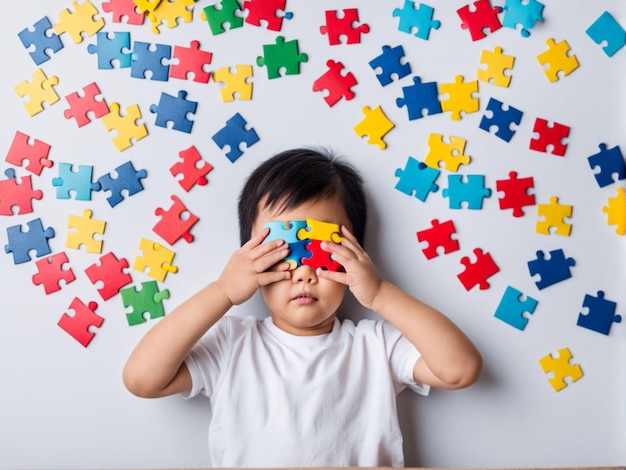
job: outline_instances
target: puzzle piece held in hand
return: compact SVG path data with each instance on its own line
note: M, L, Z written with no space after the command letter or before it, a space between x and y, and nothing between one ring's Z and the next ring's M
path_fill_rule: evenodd
M177 196L173 195L169 198L174 202L168 210L159 207L155 211L155 215L161 217L159 221L153 226L153 231L171 245L174 245L178 240L182 238L188 243L193 242L194 237L190 232L191 228L198 222L199 218L187 209L183 202Z
M465 270L457 275L457 276L467 291L471 290L474 286L478 285L480 290L488 289L490 285L487 280L500 271L489 252L485 252L480 248L475 248L473 251L476 261L472 263L469 257L463 257L460 262L465 266Z
M87 276L95 286L98 282L102 286L97 289L102 298L106 301L114 296L125 286L132 282L132 277L129 273L125 273L124 269L130 268L128 262L125 258L118 259L113 252L109 252L99 258L99 264L95 263L86 268L85 272Z
M348 101L353 99L355 95L351 88L357 85L357 80L351 72L342 73L344 66L342 62L332 60L328 60L326 63L328 70L322 75L314 81L312 89L314 92L327 90L328 94L324 98L328 106L333 107L342 97Z
M626 235L626 190L622 187L618 187L616 196L614 197L608 198L607 206L603 206L602 211L607 214L607 224L616 226L615 232L621 235Z
M370 67L375 71L381 70L376 76L380 84L384 86L392 83L394 75L399 80L412 73L410 63L404 61L404 57L405 53L402 45L392 47L388 45L383 45L381 54L369 62Z
M507 142L509 142L517 130L511 128L511 124L519 125L523 115L522 111L512 106L506 105L500 101L492 97L489 101L486 110L486 114L482 116L479 127L489 133L494 125L497 129L494 135ZM487 117L487 113L491 113L491 116Z
M200 83L208 83L210 78L210 72L205 70L205 66L211 64L212 58L212 53L207 51L201 50L199 41L192 40L189 47L175 46L171 58L179 62L170 64L169 76L172 78L187 80L191 73L193 76L193 81Z
M43 285L46 296L62 289L61 280L66 285L74 281L76 278L72 270L69 266L65 270L64 267L69 261L65 252L60 252L39 260L35 263L37 267L38 272L32 276L32 281L34 285Z
M240 148L245 142L247 149L259 141L259 137L254 128L246 129L247 123L241 114L237 113L229 119L228 119L225 126L211 137L212 139L223 151L227 145L230 150L225 154L233 164L243 153Z
M117 177L113 177L112 172L98 178L99 190L112 192L107 198L107 201L112 208L125 199L121 192L126 192L129 197L143 190L141 179L146 178L147 174L146 169L136 170L131 161L129 161L115 168L115 172L117 173Z
M246 0L243 5L244 9L248 12L245 18L245 22L260 27L265 24L268 30L275 31L281 31L283 19L288 20L294 16L291 12L286 11L286 0Z
M44 110L44 104L51 105L59 101L59 97L53 87L59 84L58 76L47 77L42 69L37 69L32 75L32 81L25 80L14 87L15 92L21 98L29 98L22 102L29 115L33 116Z
M269 228L270 232L264 240L264 242L267 242L279 239L283 240L289 244L290 244L299 242L309 237L300 238L299 235L301 229L306 229L307 225L307 220L294 220L292 221L272 221L265 224L263 228Z
M60 35L67 32L76 44L81 43L83 39L83 33L90 37L94 35L103 28L105 23L103 18L95 18L99 13L98 9L88 0L80 4L74 0L72 4L72 10L64 9L59 15L59 22L53 25L56 34Z
M543 216L544 220L536 222L536 232L542 234L551 234L551 228L555 229L552 233L563 236L569 236L570 234L572 225L565 222L564 218L570 218L572 215L572 205L567 205L559 204L558 197L552 196L549 204L538 204L538 216Z
M25 214L33 212L33 200L41 200L44 193L40 190L34 190L32 186L31 175L23 176L18 184L14 168L7 168L4 173L8 180L0 180L0 215L14 215L13 209L16 208L16 214Z
M37 66L50 59L52 54L59 52L64 46L58 35L52 31L52 25L50 21L47 17L43 17L33 25L33 30L26 28L18 33L18 37L26 49L32 48L28 53Z
M481 51L480 62L481 65L487 65L483 68L478 68L477 73L478 80L500 87L509 87L512 76L506 73L507 70L512 70L515 62L515 57L504 54L502 48L498 46L492 51L486 50Z
M282 76L280 72L283 71L285 75L296 75L300 73L300 63L309 61L307 53L300 53L297 39L285 42L284 36L278 36L273 44L267 44L263 45L263 56L258 56L256 60L257 65L266 67L268 79L276 79Z
M132 311L126 314L128 325L132 326L146 322L145 314L148 314L150 319L155 319L163 317L165 313L162 301L169 298L170 294L168 289L160 291L156 281L141 282L141 290L134 286L124 288L120 291L124 307L127 308L132 307Z
M109 108L104 99L96 99L101 93L97 84L94 81L83 88L82 95L77 92L73 92L65 97L70 107L63 112L66 119L74 118L79 128L91 122L89 115L93 115L94 118L100 118L110 112Z
M483 203L483 199L491 196L491 189L484 187L484 175L471 174L465 176L465 181L463 180L464 176L460 174L448 174L448 187L442 190L442 196L449 198L449 208L454 209L461 209L465 202L465 208L472 210L478 210L482 209Z
M599 144L600 152L588 157L588 162L591 169L600 168L600 171L594 174L595 179L600 187L604 187L618 181L626 179L626 163L619 146L608 149L605 143Z
M139 249L143 252L140 256L136 256L133 265L133 269L146 274L158 281L163 282L168 273L176 273L179 268L171 264L175 255L175 252L158 243L152 241L143 237L140 241Z
M420 77L416 76L413 79L413 85L402 87L403 97L396 99L396 105L400 108L406 105L409 121L421 118L426 115L434 115L442 112L441 103L439 102L438 95L437 82L422 83Z
M253 75L253 70L252 65L236 65L233 73L231 67L227 66L221 68L213 73L213 81L224 84L220 89L221 98L223 102L229 102L234 101L236 97L240 100L252 100L253 83L250 79Z
M380 105L373 109L368 106L363 106L362 111L365 116L354 128L355 132L361 137L368 137L367 141L369 144L376 145L382 150L386 149L386 144L383 138L386 134L394 128L395 124L391 122L385 114Z
M99 190L99 185L92 182L93 166L87 165L79 165L77 171L73 171L73 165L70 163L59 163L59 176L52 179L52 185L57 187L56 196L57 199L70 199L73 192L75 200L91 200L91 194L92 190Z
M608 11L604 11L585 32L596 44L601 45L606 42L602 49L607 56L611 57L626 44L626 32Z
M106 227L106 222L98 220L91 219L92 214L92 210L84 210L82 216L70 215L68 220L67 229L75 229L75 231L67 233L66 244L67 248L79 249L82 244L88 253L101 253L103 241L93 237L97 234L103 235Z
M534 188L534 181L533 177L517 178L517 172L511 171L509 174L509 179L496 181L496 190L504 193L504 196L498 199L500 210L513 209L513 217L522 217L524 214L522 207L535 205L535 195L527 192L529 189Z
M114 69L114 63L119 64L119 68L126 68L131 67L132 57L130 36L130 32L116 32L112 33L104 32L98 32L96 36L96 44L91 44L87 47L88 53L97 55L98 63L98 69Z
M6 253L12 253L14 264L19 264L27 262L31 260L30 252L34 250L37 257L42 257L51 253L48 240L56 235L53 228L49 227L44 230L40 217L27 222L28 229L25 233L22 229L22 225L18 225L7 227L7 233L8 243L4 248Z
M554 357L551 353L545 356L539 360L540 365L545 374L552 372L553 376L548 380L553 389L557 392L568 386L568 384L565 379L569 377L571 382L575 382L584 376L579 364L573 364L569 362L572 358L572 354L569 348L563 348L558 351L558 356Z
M94 312L99 305L95 302L90 302L86 305L79 299L75 297L68 308L75 311L74 316L64 313L57 323L58 325L80 343L83 347L87 347L95 336L95 332L89 330L92 328L100 328L105 320Z
M555 82L559 80L559 72L565 77L578 68L579 64L576 55L570 54L570 46L564 39L557 44L553 38L549 38L546 42L548 49L537 56L537 59L542 66L545 74L550 82Z
M477 112L480 108L480 104L478 96L474 96L478 91L478 80L468 82L464 82L464 77L460 75L456 75L454 83L449 83L441 84L439 88L442 95L449 95L446 99L441 100L441 107L444 112L451 111L451 119L457 121L462 119L462 113L467 114Z
M531 276L540 275L540 281L534 281L539 290L541 290L571 277L570 267L575 266L575 260L572 258L566 258L562 249L557 249L549 252L550 256L547 260L545 254L542 250L536 252L537 258L528 262L529 272Z
M170 167L170 172L172 176L183 175L182 178L177 179L178 182L185 191L188 193L195 184L202 186L206 185L208 182L206 175L213 170L213 166L207 162L203 160L195 146L192 146L179 152L180 160Z
M325 15L325 25L320 26L320 33L328 36L329 45L338 45L342 44L342 38L345 38L345 44L355 44L361 42L361 34L367 34L370 30L368 25L364 23L359 23L359 13L357 8L344 9L341 14L339 10L326 10Z
M463 154L467 140L454 136L449 136L449 142L445 142L442 134L430 133L428 140L429 151L424 159L424 163L431 168L438 169L442 166L447 170L453 172L457 172L461 164L469 164L472 158Z
M422 3L416 9L416 2L409 0L404 0L403 9L395 8L391 16L399 18L398 30L422 39L428 40L431 29L439 29L442 23L438 20L433 20L434 10L433 8Z
M520 291L508 285L494 314L495 317L522 331L524 330L528 323L529 317L524 315L524 313L533 314L538 303L537 300L529 296L525 295Z
M505 4L503 8L504 14L502 21L502 26L516 29L520 24L520 33L522 37L530 37L530 31L538 21L544 21L542 14L544 6L545 5L536 0L506 0Z
M532 131L537 134L537 137L531 138L529 148L532 150L543 152L548 152L548 149L551 148L551 154L558 156L564 156L568 145L564 141L569 135L570 127L564 125L554 121L551 126L547 120L537 117Z
M343 270L342 265L333 259L331 253L324 250L321 246L323 240L315 239L310 239L304 247L312 254L309 256L304 256L300 259L302 265L310 266L314 269L320 268L327 270L338 272Z
M113 23L126 23L132 25L143 25L146 16L139 10L137 4L132 0L110 0L107 2L102 2L102 10L111 14L111 19Z
M33 144L29 143L30 136L19 131L16 132L6 157L5 158L6 162L19 167L23 166L25 161L29 161L25 169L39 176L44 167L49 168L53 166L53 162L48 159L51 146L43 141L37 139L33 139Z
M172 123L171 128L186 133L191 133L193 122L188 116L189 114L194 115L197 109L197 102L186 99L187 92L183 90L179 90L177 98L162 91L158 105L152 104L150 107L150 112L156 114L155 125L165 128L168 128L168 122Z
M399 178L395 188L406 195L413 196L425 203L427 197L430 192L436 192L440 187L435 183L440 173L439 169L434 169L428 166L424 163L417 160L412 157L408 157L406 164L404 169L397 168L394 175Z
M473 7L469 3L456 11L462 22L460 27L469 31L472 41L476 41L486 37L485 31L492 33L502 27L498 14L502 11L501 7L491 5L489 0L480 0L473 2Z
M120 152L132 146L134 142L140 140L148 135L146 125L140 122L142 117L140 109L137 104L133 105L127 107L124 114L120 114L120 105L114 102L110 106L110 113L103 116L101 120L107 131L116 131L116 136L111 139Z
M586 294L583 303L583 307L587 309L587 314L579 313L577 325L597 332L605 335L609 335L612 323L620 323L622 319L621 315L615 315L617 304L605 298L605 293L602 291L598 291L596 296Z
M451 236L456 233L456 229L452 220L448 220L439 224L439 219L432 219L430 228L416 232L418 242L427 242L428 246L422 249L423 254L429 260L440 255L438 248L443 248L442 253L447 254L460 250L459 241Z
M298 230L297 235L299 240L310 239L330 241L340 244L343 239L340 233L340 228L337 224L319 221L314 219L306 219L306 227Z

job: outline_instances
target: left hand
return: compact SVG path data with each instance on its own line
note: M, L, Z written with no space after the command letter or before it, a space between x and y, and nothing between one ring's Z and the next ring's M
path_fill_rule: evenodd
M322 249L331 253L333 258L344 267L345 272L338 272L320 269L315 270L318 277L341 283L347 286L358 301L365 307L371 309L377 295L382 284L382 280L379 275L373 262L365 250L361 247L356 238L346 227L342 225L341 232L343 239L340 245L327 241L321 244Z

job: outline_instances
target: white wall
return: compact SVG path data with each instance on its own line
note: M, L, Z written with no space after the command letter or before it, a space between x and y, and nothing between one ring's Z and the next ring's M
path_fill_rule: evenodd
M626 11L621 1L605 0L596 2L553 0L545 2L545 21L534 28L529 39L506 27L475 43L461 27L456 11L464 1L431 2L442 25L425 41L400 32L391 12L403 2L288 1L295 17L282 26L286 40L297 38L309 58L298 75L267 81L265 69L255 66L253 100L222 104L217 83L201 84L176 80L157 82L130 78L129 69L99 70L86 49L95 37L77 45L64 35L65 48L40 67L59 78L58 93L62 97L96 80L108 103L139 104L150 135L120 154L100 122L80 128L63 117L64 99L31 119L12 89L36 69L16 34L45 15L56 23L58 13L71 2L31 0L6 6L2 16L3 72L0 76L1 121L0 152L7 152L16 129L52 144L53 167L32 180L45 193L34 205L35 213L0 218L3 246L6 242L6 228L39 217L57 232L50 244L53 252L66 251L78 280L49 296L31 282L35 261L15 266L10 255L1 255L0 366L0 467L189 467L206 465L207 400L184 401L177 397L151 401L133 398L121 384L121 369L131 349L154 322L128 327L119 295L104 303L83 272L99 256L65 247L67 217L88 208L107 223L103 249L133 261L141 237L154 238L155 207L168 207L170 194L178 194L201 220L194 228L195 242L175 244L177 272L160 285L172 295L164 304L168 311L217 275L237 243L236 199L243 180L258 163L273 153L292 146L325 144L347 154L365 176L372 212L368 247L384 276L450 315L475 341L486 359L481 382L466 391L434 391L428 399L402 394L398 401L405 434L407 466L554 466L625 465L625 326L615 323L609 337L575 326L584 296L603 289L625 314L624 241L607 223L602 208L623 182L599 189L586 160L604 141L608 146L625 145L623 103L624 49L610 59L584 34L587 27L606 9L626 26ZM511 86L504 89L480 82L480 111L453 122L446 113L409 122L405 111L394 104L411 77L381 88L368 64L384 45L403 45L414 73L426 81L451 82L457 73L474 80L481 50L501 46L516 59ZM429 132L465 137L472 162L460 172L484 174L493 194L481 211L450 210L440 191L423 203L394 189L396 168L403 167L408 155L423 159ZM198 15L207 2L196 4L193 22L154 36L147 23L142 27L113 24L105 13L106 30L130 31L133 40L185 45L193 38L215 54L210 69L241 63L254 64L264 44L273 42L277 34L251 25L214 37ZM51 183L60 162L93 165L96 177L129 160L148 171L143 191L111 209L100 192L90 202L57 200ZM499 209L494 184L513 170L534 178L537 202L546 203L553 194L574 206L571 237L535 233L536 207L527 208L524 218ZM156 127L149 109L163 90L173 95L184 88L199 105L191 135ZM324 10L357 6L371 29L359 45L330 46L319 32ZM55 324L75 296L100 303L97 312L106 320L86 350ZM342 61L357 78L356 99L330 107L310 88L329 58ZM536 251L562 248L577 261L571 279L539 292L526 268ZM262 139L232 165L210 138L237 111L254 126ZM209 184L185 194L168 173L179 151L193 144L214 167ZM485 106L492 96L525 111L522 122L509 144L477 128ZM455 220L461 250L427 261L414 235L434 218ZM567 40L580 61L579 70L553 84L547 81L536 59L549 37ZM489 251L501 268L488 289L466 291L455 276L463 269L459 261L477 246ZM537 360L567 345L584 371L584 378L557 393L551 388ZM492 317L507 285L518 288L540 302L523 333ZM535 116L571 125L566 156L561 158L527 149ZM358 138L352 128L362 119L361 108L380 104L396 126L387 136L384 152ZM236 313L260 313L257 299ZM351 318L368 316L349 301ZM130 270L136 284L150 279L146 275ZM437 181L446 188L445 170Z

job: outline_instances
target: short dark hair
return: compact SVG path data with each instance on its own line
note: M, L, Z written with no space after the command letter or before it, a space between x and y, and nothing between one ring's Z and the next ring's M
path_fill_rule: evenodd
M338 197L352 226L352 232L362 246L364 242L367 213L367 206L362 177L353 166L335 153L327 149L297 148L281 152L268 159L255 169L248 178L240 194L238 206L240 233L240 240L242 245L250 239L252 228L259 211L259 203L265 198L265 207L273 207L281 203L283 209L293 208L308 201L321 200Z

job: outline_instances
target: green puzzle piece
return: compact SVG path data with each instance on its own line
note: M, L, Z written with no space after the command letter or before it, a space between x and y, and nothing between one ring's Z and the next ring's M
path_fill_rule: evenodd
M268 79L272 79L281 77L280 71L283 70L285 75L295 75L300 73L299 66L300 62L308 62L308 55L304 53L299 53L298 43L297 39L285 42L284 36L278 36L274 44L269 44L263 45L263 56L259 56L256 61L258 66L265 66L267 70Z
M134 286L122 289L120 291L124 307L132 307L133 311L126 314L129 327L146 322L145 313L149 314L151 320L165 316L162 300L169 299L170 294L168 289L159 292L157 281L148 281L141 283L141 289L139 290Z

